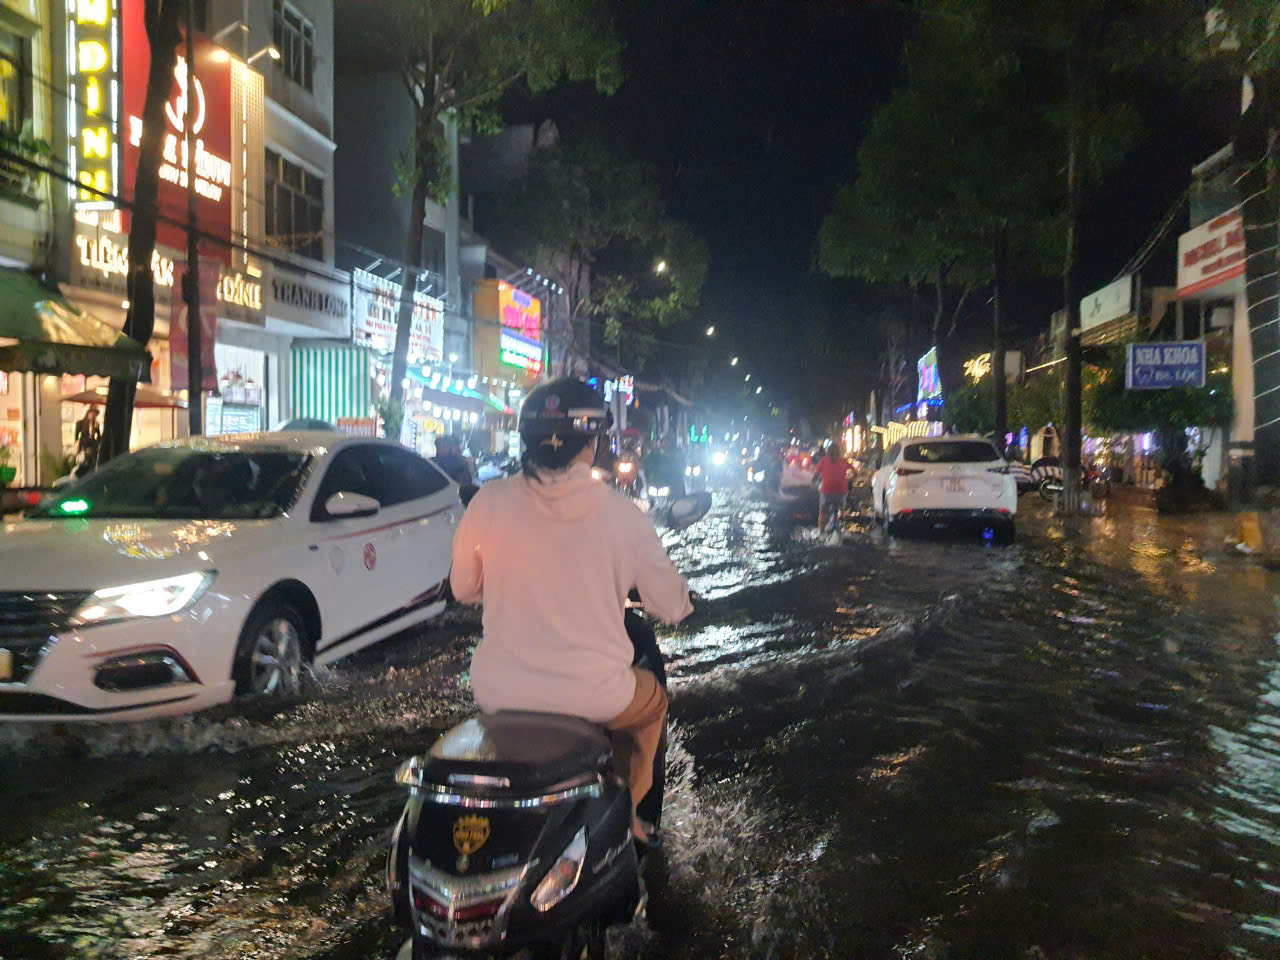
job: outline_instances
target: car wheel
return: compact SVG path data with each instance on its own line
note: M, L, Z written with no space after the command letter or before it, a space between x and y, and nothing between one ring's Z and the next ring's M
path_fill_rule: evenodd
M304 662L309 650L304 619L292 605L281 598L262 602L250 616L241 633L233 668L236 697L267 697L293 695L300 689Z

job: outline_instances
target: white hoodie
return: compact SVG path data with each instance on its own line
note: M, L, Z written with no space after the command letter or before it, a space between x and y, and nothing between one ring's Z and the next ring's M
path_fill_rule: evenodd
M633 650L622 621L628 590L638 588L648 613L673 624L692 613L687 584L670 561L649 519L622 495L592 478L589 466L578 464L561 474L540 473L540 481L523 475L487 482L471 501L455 534L451 583L454 596L462 603L483 603L483 637L472 658L471 679L475 698L482 711L523 710L572 714L602 724L625 711L634 695Z

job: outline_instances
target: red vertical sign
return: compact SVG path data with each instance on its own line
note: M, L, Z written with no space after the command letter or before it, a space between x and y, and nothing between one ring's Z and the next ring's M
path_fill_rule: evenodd
M218 239L201 242L201 254L229 263L232 215L232 171L231 60L229 54L200 34L194 38L195 69L188 71L185 37L179 45L171 95L165 107L165 123L158 197L159 219L157 243L182 250L186 247L187 199L187 173L194 168L197 195L197 221L200 234ZM123 196L132 202L136 177L142 121L151 56L145 28L143 0L127 0L122 5L123 86L120 131L123 154ZM185 128L189 108L195 141L195 158L187 158Z

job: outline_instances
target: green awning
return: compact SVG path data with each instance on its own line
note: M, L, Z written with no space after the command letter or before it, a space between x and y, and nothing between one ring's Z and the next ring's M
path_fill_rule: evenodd
M108 324L76 307L31 274L11 269L0 269L0 371L46 374L97 375L149 382L151 358L144 348Z

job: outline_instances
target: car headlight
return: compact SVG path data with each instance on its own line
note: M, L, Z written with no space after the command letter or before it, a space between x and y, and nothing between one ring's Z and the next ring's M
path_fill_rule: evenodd
M586 830L584 826L577 833L530 897L531 905L540 912L547 912L572 892L580 877L587 850Z
M701 465L693 467L693 476L700 476L702 472Z
M765 472L757 472L753 478L755 482L763 482L765 478Z
M124 619L165 616L177 613L194 603L205 593L216 577L214 571L198 571L178 576L101 589L94 592L76 613L76 618L83 626Z
M722 451L717 451L712 458L714 466L720 466L724 464L726 460L726 454Z

